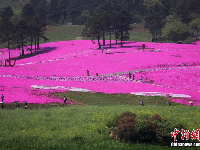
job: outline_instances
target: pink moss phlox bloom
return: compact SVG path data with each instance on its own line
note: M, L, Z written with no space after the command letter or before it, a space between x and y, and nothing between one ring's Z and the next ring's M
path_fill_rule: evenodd
M200 41L193 44L154 43L146 42L124 42L123 47L113 41L112 40L113 45L110 49L109 45L109 41L106 41L106 46L104 46L104 51L98 50L98 45L88 40L64 41L41 44L40 49L34 56L22 59L18 59L14 67L0 67L0 95L5 94L5 103L11 103L17 100L21 102L26 101L29 103L38 103L63 102L63 100L51 95L50 93L55 92L75 91L113 93L142 93L148 95L157 94L168 97L169 99L178 103L189 105L189 101L192 100L194 105L200 105ZM4 62L8 57L8 49L0 49L0 61ZM20 56L21 51L17 50L11 50L11 57L16 58ZM27 50L25 47L25 54L31 54L27 46ZM146 44L146 48L143 52L142 44ZM87 76L87 70L89 70L89 76ZM129 73L131 73L131 80L129 77ZM97 72L99 76L95 76Z

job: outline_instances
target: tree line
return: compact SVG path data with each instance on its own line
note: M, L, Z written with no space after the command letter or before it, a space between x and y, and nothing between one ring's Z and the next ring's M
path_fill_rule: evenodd
M28 4L23 7L21 14L22 18L17 23L13 23L11 20L12 16L14 15L13 12L12 8L9 6L2 9L1 8L0 15L0 39L2 43L7 43L7 47L9 51L9 60L10 58L10 49L13 48L18 48L22 50L20 54L23 58L24 54L24 45L28 42L32 43L31 44L31 48L30 49L32 55L33 47L33 43L35 43L35 51L39 49L39 42L41 37L45 40L49 40L44 36L44 32L46 29L46 22L40 17L36 15L35 14L33 10L32 12L32 7Z
M88 16L86 21L79 22L84 24L85 26L83 33L84 36L91 36L98 39L103 38L103 45L105 45L105 33L109 33L111 41L111 33L114 33L116 41L117 39L121 39L121 46L123 40L128 40L129 36L130 23L144 22L145 28L147 28L152 35L152 42L165 39L175 42L183 41L192 42L194 35L198 41L198 39L200 28L200 0L175 0L177 1L171 0L120 0L122 1L114 0L110 0L108 1L104 0L97 6L92 14L86 11L79 18L85 18L82 16Z
M146 7L146 11L144 21L145 19L145 27L149 30L152 35L152 39L156 39L161 36L166 38L174 42L187 40L185 41L192 41L191 37L197 36L196 37L196 41L198 37L198 33L200 29L200 1L198 0L175 0L177 1L171 0L144 0L144 3Z
M68 23L76 24L85 26L83 33L84 36L89 36L97 40L103 39L103 45L105 45L105 35L108 34L111 40L111 35L114 34L116 41L120 38L122 46L122 40L127 40L129 37L130 24L135 23L144 22L145 28L147 28L152 35L152 42L162 38L166 38L174 42L187 40L191 40L191 37L196 37L197 41L198 39L200 27L200 1L198 0L154 0L9 0L15 4L24 2L25 3L22 7L13 9L8 6L1 9L0 14L0 38L2 42L8 42L8 49L12 43L22 48L22 57L24 54L23 46L26 41L30 41L31 45L31 52L33 42L35 46L35 50L39 48L39 38L48 39L44 36L44 32L46 25L60 25ZM8 3L8 1L2 0L2 4L4 1Z

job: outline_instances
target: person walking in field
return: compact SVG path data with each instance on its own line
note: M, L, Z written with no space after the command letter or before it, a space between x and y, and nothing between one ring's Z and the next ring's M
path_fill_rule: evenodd
M131 79L131 73L129 73L129 79Z
M89 76L89 70L87 70L87 76Z
M63 99L64 103L62 104L67 105L66 101L67 103L67 99L64 95L64 101Z
M102 46L101 45L102 55L103 53L104 47Z
M27 104L29 103L25 102L24 101L25 106L25 110L27 108Z
M133 81L135 77L135 76L133 73Z
M158 102L156 100L156 106L159 106Z
M141 75L140 79L142 83L143 81L143 77Z
M4 99L4 95L2 94L1 99L3 104Z

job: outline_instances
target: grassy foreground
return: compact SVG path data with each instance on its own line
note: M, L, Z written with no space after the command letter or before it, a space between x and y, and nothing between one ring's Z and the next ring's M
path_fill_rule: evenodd
M177 124L178 123L183 124L187 130L198 129L200 124L200 107L193 107L181 105L164 106L155 106L155 104L144 106L127 104L121 104L119 99L115 99L115 104L106 106L103 101L98 101L103 98L97 92L96 99L97 100L91 99L87 96L88 101L86 106L77 106L57 107L49 109L26 110L22 109L6 110L1 110L0 115L1 119L0 124L0 149L39 149L68 149L72 150L87 149L125 149L167 149L177 149L177 147L163 146L156 146L144 144L133 144L120 142L109 137L109 128L115 125L115 123L120 114L125 111L130 111L137 114L138 117L145 114L151 116L155 114L160 114L161 117ZM75 94L74 92L66 94L70 97ZM78 99L85 96L81 95L75 99L83 103ZM124 99L129 95L120 95ZM179 147L179 149L188 149L188 147ZM199 147L190 147L190 149L196 149ZM153 100L146 98L145 103L149 100ZM121 97L114 94L114 97ZM108 99L109 95L104 98ZM170 133L175 129L171 129Z

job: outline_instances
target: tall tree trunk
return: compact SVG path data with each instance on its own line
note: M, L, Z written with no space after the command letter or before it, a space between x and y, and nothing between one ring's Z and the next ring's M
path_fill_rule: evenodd
M123 46L123 31L121 31L121 46Z
M36 47L37 43L36 38L36 34L35 37L35 53L36 51Z
M156 41L155 40L155 35L153 31L152 33L152 42Z
M117 43L116 32L116 28L115 30L115 35L116 45Z
M100 36L98 36L98 42L99 50L101 47L100 40Z
M37 50L39 50L39 36L37 36Z
M105 31L103 29L103 46L105 46Z
M111 47L111 32L109 28L110 41L110 49Z
M24 42L22 37L22 44L21 42L22 48L22 57L24 57L24 45L23 41Z
M32 54L32 50L33 40L33 36L31 34L31 56Z
M157 38L159 37L157 36L158 34L156 29L156 42L159 40Z
M8 44L9 56L9 60L10 58L10 43L8 38Z

